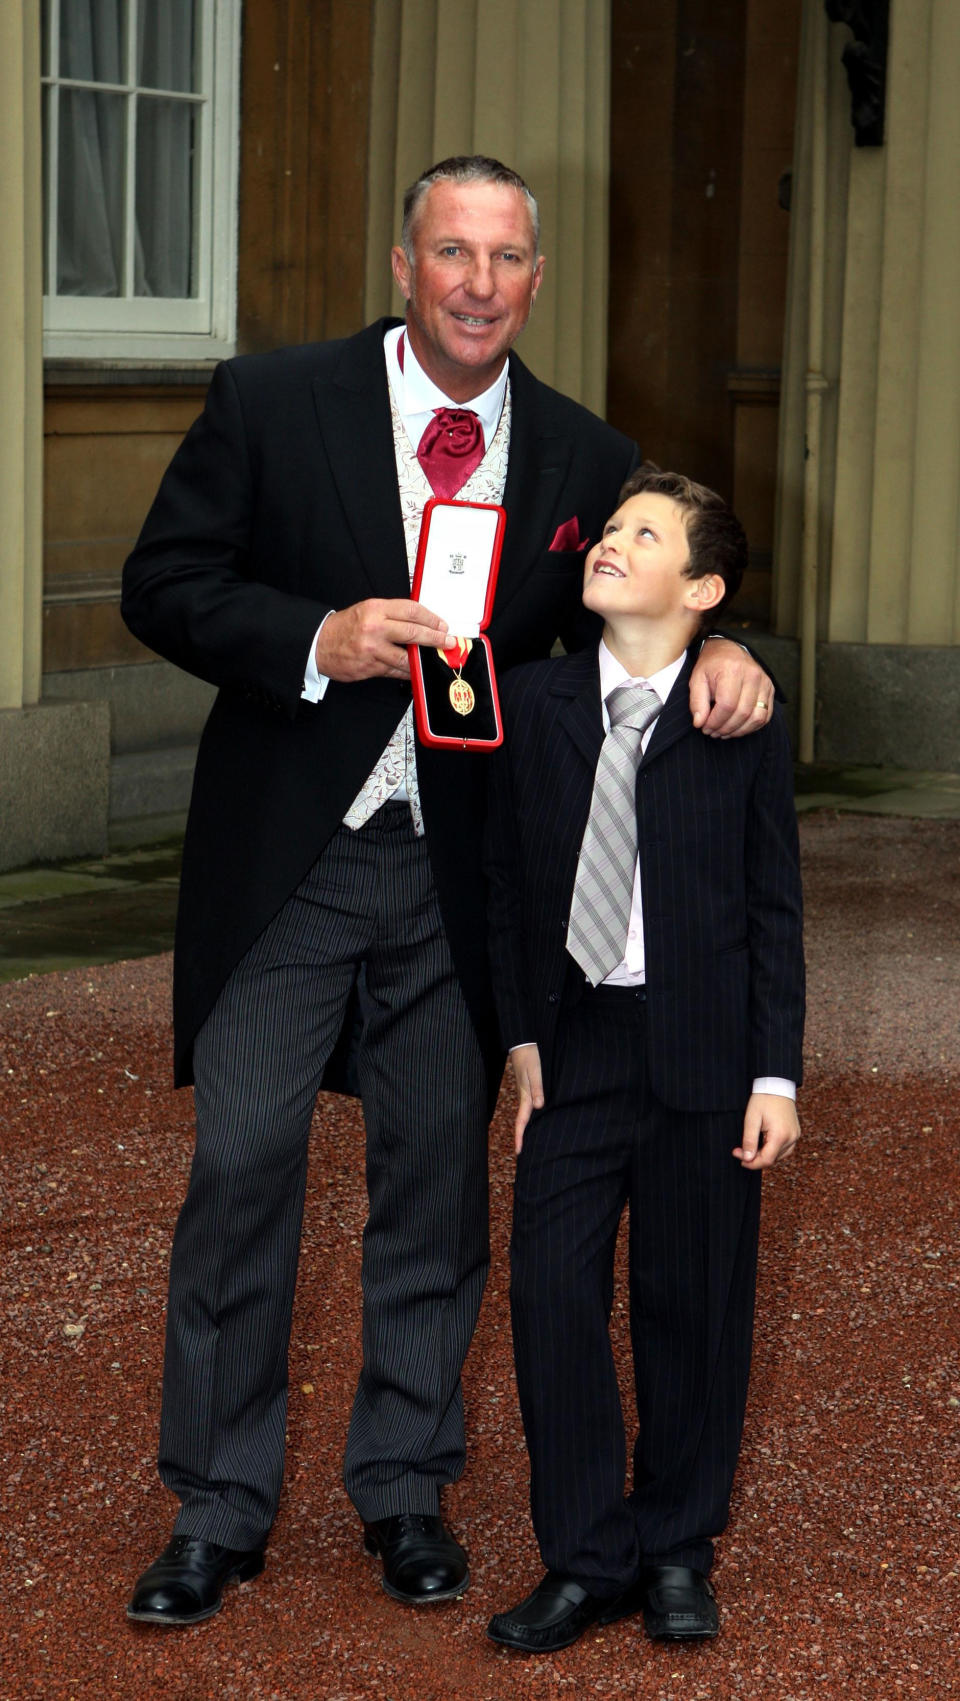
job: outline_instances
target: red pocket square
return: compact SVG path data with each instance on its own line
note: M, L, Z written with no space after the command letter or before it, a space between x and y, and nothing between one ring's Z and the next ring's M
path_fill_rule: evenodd
M590 539L580 539L578 520L575 516L559 526L549 547L551 552L562 551L585 551L589 546Z

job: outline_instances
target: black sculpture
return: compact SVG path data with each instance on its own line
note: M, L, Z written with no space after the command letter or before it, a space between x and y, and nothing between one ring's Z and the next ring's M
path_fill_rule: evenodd
M826 12L831 21L845 23L852 31L855 39L844 48L842 57L851 91L851 116L857 146L881 146L884 139L884 119L889 0L825 0Z

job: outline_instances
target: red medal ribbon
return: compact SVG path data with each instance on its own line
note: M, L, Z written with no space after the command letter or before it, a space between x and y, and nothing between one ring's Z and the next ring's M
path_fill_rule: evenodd
M448 666L455 670L460 669L464 666L470 652L470 644L468 640L456 638L452 646L442 649L441 653Z

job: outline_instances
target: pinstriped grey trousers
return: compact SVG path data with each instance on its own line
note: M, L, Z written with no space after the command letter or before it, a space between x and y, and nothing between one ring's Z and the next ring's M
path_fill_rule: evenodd
M368 1521L404 1511L436 1513L440 1488L463 1470L465 1448L460 1371L475 1325L488 1265L485 1079L481 1053L446 942L424 840L415 837L407 807L388 804L356 833L341 827L304 880L234 971L195 1043L197 1147L172 1252L159 1459L161 1478L182 1500L175 1531L242 1549L263 1544L276 1512L283 1472L288 1346L305 1186L308 1131L321 1073L341 1027L347 1000L359 975L364 1025L360 1074L366 1127L369 1215L363 1238L363 1363L346 1446L345 1483L359 1514Z

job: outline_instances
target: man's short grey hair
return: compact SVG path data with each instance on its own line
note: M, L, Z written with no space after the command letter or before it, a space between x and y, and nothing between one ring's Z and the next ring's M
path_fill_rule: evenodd
M458 184L489 183L518 190L525 197L532 224L534 259L538 254L540 238L540 216L536 199L521 176L498 160L487 156L452 156L430 167L406 191L403 198L401 245L409 265L414 265L413 232L419 208L432 185L439 181L450 181Z

